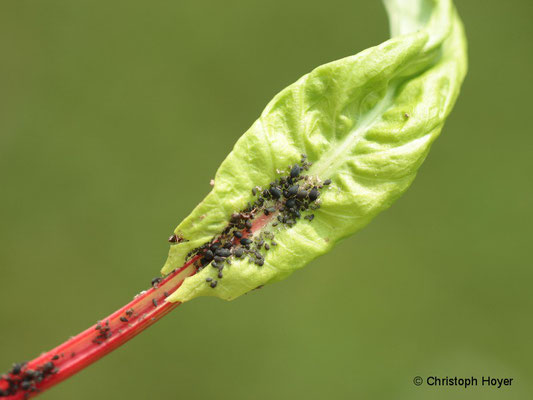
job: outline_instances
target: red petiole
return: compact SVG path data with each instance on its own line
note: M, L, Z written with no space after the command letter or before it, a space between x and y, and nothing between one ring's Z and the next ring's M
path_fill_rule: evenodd
M0 377L0 398L12 400L27 399L44 391L78 372L120 346L147 328L180 304L166 301L167 297L179 288L185 278L196 273L196 269L193 258L182 267L174 271L149 290L142 292L131 302L91 327L57 347L25 364L14 367L12 371Z
M120 346L150 326L180 304L168 302L166 298L180 287L185 278L194 275L197 271L196 261L201 257L197 255L189 260L182 268L177 269L148 290L141 292L134 300L88 329L48 352L25 364L16 366L8 373L0 376L0 398L12 400L27 399L41 393L85 368ZM256 232L260 230L274 218L275 214L260 215L255 218L252 228L243 230L243 238L251 236ZM236 243L238 239L234 238L232 242Z

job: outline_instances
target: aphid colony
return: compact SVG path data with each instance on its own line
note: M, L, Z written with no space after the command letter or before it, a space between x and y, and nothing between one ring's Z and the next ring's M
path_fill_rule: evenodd
M287 167L289 172L269 184L267 188L255 187L251 189L252 194L256 199L252 202L242 211L233 213L227 226L222 233L209 242L189 253L188 258L196 257L195 265L198 272L209 265L217 270L217 278L222 280L224 265L231 265L231 260L247 258L249 263L255 263L259 268L265 264L265 253L277 245L273 231L279 230L282 226L293 227L306 211L319 209L320 205L319 195L322 188L331 184L331 179L321 182L318 178L303 174L312 164L308 162L306 156L302 155L301 163ZM210 288L216 288L218 280L209 277L205 279ZM183 238L174 235L168 240L172 243L179 243ZM254 229L254 222L261 216L261 227ZM302 217L309 221L313 221L314 215L310 213ZM284 171L278 171L281 175Z
M0 381L3 380L8 383L8 387L4 390L0 389L0 397L6 397L14 395L22 391L24 392L24 399L29 398L29 393L38 391L36 385L49 376L55 374L59 371L53 362L60 358L59 355L55 355L48 361L39 366L34 369L27 369L27 363L15 363L9 373L2 375ZM63 353L61 357L64 357Z

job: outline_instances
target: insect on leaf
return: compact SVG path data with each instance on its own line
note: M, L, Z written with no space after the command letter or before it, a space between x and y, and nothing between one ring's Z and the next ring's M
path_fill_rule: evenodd
M283 279L315 258L331 250L338 241L362 228L380 212L386 209L409 187L454 104L467 69L466 42L461 22L451 0L384 0L391 24L392 39L354 55L318 67L276 95L251 127L237 142L216 173L213 190L176 229L177 243L173 244L162 272L168 273L194 257L198 270L168 300L183 302L199 296L215 296L231 300L257 287Z

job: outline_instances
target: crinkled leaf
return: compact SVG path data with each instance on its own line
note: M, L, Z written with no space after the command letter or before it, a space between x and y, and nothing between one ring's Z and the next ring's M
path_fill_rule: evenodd
M461 22L450 0L384 0L391 22L392 39L352 56L320 66L276 95L253 125L237 142L233 150L217 170L213 190L174 231L188 241L172 246L162 273L167 273L183 264L190 251L211 240L225 228L232 213L243 209L252 198L251 187L267 185L280 176L278 172L299 161L302 152L314 163L307 174L323 179L332 179L332 185L321 195L321 206L311 223L302 220L290 228L283 226L273 228L278 245L266 254L264 266L260 267L245 260L236 260L224 270L224 277L215 289L204 283L207 277L215 277L217 271L207 268L186 279L183 285L170 297L169 301L186 301L198 296L208 295L230 300L259 286L282 279L332 248L338 241L362 228L380 212L389 207L410 185L453 106L466 71L466 43Z

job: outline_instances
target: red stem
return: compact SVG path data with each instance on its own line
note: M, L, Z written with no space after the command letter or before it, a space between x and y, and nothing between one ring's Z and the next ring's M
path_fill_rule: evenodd
M197 255L190 260L181 268L175 270L154 287L136 296L134 300L91 327L57 347L22 366L19 372L14 370L0 377L0 398L5 398L11 400L28 399L46 390L71 376L93 363L120 346L150 326L181 303L166 302L167 297L181 286L185 278L196 273L197 269L194 264L201 256ZM243 237L247 237L260 230L278 214L277 213L263 214L256 217L251 229L242 231ZM234 238L235 243L240 239ZM6 397L1 394L9 393Z
M194 274L197 270L193 264L197 258L193 258L181 268L175 270L154 287L136 296L134 300L88 329L48 352L41 355L23 366L18 374L13 371L0 377L0 397L11 400L26 399L37 395L78 372L120 346L150 326L180 304L166 301L166 297L179 288L185 278Z

